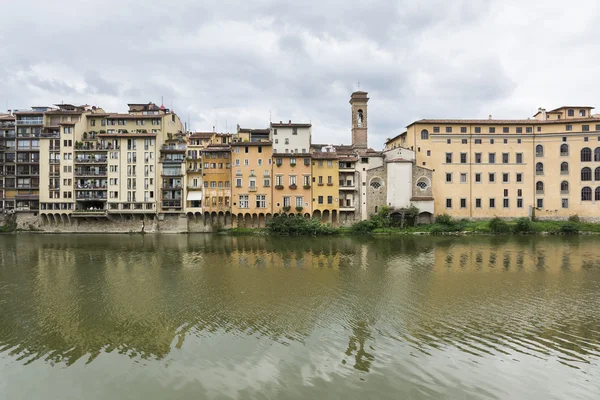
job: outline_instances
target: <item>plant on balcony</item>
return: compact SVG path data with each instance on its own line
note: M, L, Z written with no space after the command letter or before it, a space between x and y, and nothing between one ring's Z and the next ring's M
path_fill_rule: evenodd
M290 165L293 169L296 165L296 163L290 163Z
M310 189L311 187L311 185L310 184L307 184L303 185L303 188L306 189Z
M289 206L284 206L283 209L284 212L289 212L291 207Z
M141 129L141 133L148 133L147 129Z
M88 137L88 133L87 132L83 132L83 138L85 141Z
M278 167L281 167L282 165L282 163L276 163L277 168Z
M297 212L302 212L303 208L302 206L297 206L296 209Z
M283 185L275 185L275 189L280 190L282 190L284 188Z
M168 138L169 141L173 140L173 134L170 132L167 134Z
M327 183L327 186L333 186L333 183Z
M105 134L106 132L106 130L100 130L99 133L101 134Z
M289 187L291 190L295 190L297 189L297 185L296 184L293 184L289 185Z

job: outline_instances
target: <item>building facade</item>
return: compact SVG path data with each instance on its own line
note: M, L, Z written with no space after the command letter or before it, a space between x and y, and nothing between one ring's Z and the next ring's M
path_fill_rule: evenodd
M337 153L331 149L324 149L331 151L317 152L312 153L312 206L313 214L316 218L320 218L325 222L333 222L338 221L340 203L339 199L340 183L344 183L339 180L339 163Z
M273 153L273 177L274 181L273 192L273 213L277 214L288 213L310 216L312 215L311 178L311 153L300 153L296 154L288 153Z

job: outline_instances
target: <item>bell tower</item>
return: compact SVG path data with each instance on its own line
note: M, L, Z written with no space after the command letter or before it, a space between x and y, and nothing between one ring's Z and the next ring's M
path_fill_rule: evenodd
M367 105L369 98L367 97L368 93L361 91L357 91L352 93L350 101L352 116L352 144L354 148L361 149L367 149L368 145L367 139L368 135L368 109Z

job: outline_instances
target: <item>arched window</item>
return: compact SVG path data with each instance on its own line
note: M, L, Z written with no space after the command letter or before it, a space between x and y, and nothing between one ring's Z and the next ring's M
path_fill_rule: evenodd
M563 156L568 156L569 154L569 149L568 145L563 143L560 147L560 155Z
M543 175L544 171L544 167L542 163L537 163L536 166L536 175Z
M536 194L544 194L544 186L543 182L539 181L537 182L536 183Z
M426 177L422 177L418 179L416 185L420 190L426 190L429 186L429 181Z
M600 167L597 167L594 172L594 180L599 181L600 181Z
M598 147L594 149L594 161L600 161L600 147Z
M583 187L581 191L581 200L584 201L591 201L592 199L592 191L590 187Z
M428 131L424 129L424 130L421 131L421 139L424 140L428 140Z
M536 147L536 156L539 157L543 156L544 154L544 150L542 145L540 144L539 143Z
M592 161L592 153L591 149L586 147L581 150L581 161L584 162L588 162Z
M593 198L597 201L600 200L600 187L597 187L595 190L595 198Z
M568 174L569 172L569 167L567 162L562 162L560 168L561 175L562 174Z
M370 185L373 189L377 190L381 188L383 186L383 182L381 179L381 178L376 177L371 180Z
M363 127L364 123L363 116L363 110L361 109L360 108L357 112L357 126L360 127L358 128Z
M581 170L581 181L591 181L592 179L592 173L590 168L586 167Z
M569 190L569 183L567 181L563 181L561 182L561 186L560 188L561 194L568 194Z

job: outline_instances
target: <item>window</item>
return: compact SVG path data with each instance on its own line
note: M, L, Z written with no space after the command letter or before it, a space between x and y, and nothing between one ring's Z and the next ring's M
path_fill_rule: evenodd
M299 196L295 198L296 202L296 207L298 208L302 208L303 206L303 197L301 196Z
M452 133L452 127L446 127L445 129L446 133Z
M543 164L538 162L536 165L536 175L543 175L544 173L544 168Z
M536 183L536 194L539 195L544 194L544 183L540 181L539 181L537 182Z
M431 151L429 150L427 150L427 156L431 156Z
M452 173L446 173L446 183L451 183L452 181ZM373 184L374 183L370 184L373 185Z
M475 139L475 144L481 144L482 143L481 139Z
M516 163L518 164L522 164L523 162L523 154L521 153L516 153Z
M495 198L490 198L489 201L489 207L491 208L495 208Z
M296 185L296 176L294 175L290 175L289 178L289 182L290 186L295 185Z
M452 199L448 198L447 200L446 198L446 208L451 209L452 207Z
M446 163L452 163L452 153L446 153Z
M490 173L489 172L488 177L490 183L494 183L495 181L495 173Z
M518 197L522 197L522 189L518 189L517 191L517 195Z
M537 208L543 208L543 202L544 204L543 198L538 198L536 202L537 204L536 203Z
M599 160L600 162L600 147L598 147L594 149L594 161L598 162Z
M588 147L583 147L585 148L581 149L581 161L584 162L588 161L592 161L592 149L591 149Z
M574 116L574 111L573 109L569 109L567 112L567 115L570 117Z
M236 187L242 187L242 180L241 178L237 178L236 181Z
M461 164L466 164L467 162L467 153L460 153L460 160Z
M256 195L256 207L259 208L266 208L266 195Z
M239 208L249 208L249 196L247 195L239 195Z
M291 198L287 196L283 197L283 206L286 207L290 207L291 205Z
M264 187L270 187L270 179L268 178L264 178L264 179L263 183Z
M460 130L461 133L467 133L467 127L461 127Z
M516 129L516 133L519 134L523 133L522 132L522 127L517 127Z
M495 162L495 153L489 153L488 157L488 161L490 164L494 164Z
M481 173L475 173L475 182L477 183L481 183Z
M520 183L521 181L522 183L522 173L516 173L516 182Z
M504 144L508 144L508 139L506 138L504 138L503 141Z
M327 196L327 204L333 204L333 196Z
M481 133L481 127L475 127L475 133Z
M517 144L521 144L522 142L522 141L519 137L517 140Z
M569 200L568 198L565 198L561 199L561 202L562 208L568 208L569 206Z
M440 131L440 127L433 127L433 132L435 133L439 133Z
M502 156L502 160L503 164L508 164L509 162L509 153L503 153Z
M466 183L467 181L467 174L465 173L461 173L460 176L460 183Z
M544 154L544 150L542 145L540 144L538 144L535 149L536 153L536 157L542 157Z
M427 178L421 177L423 178L419 178L416 184L417 187L422 190L426 190L429 185L428 186L428 182Z
M460 208L466 208L467 206L467 199L465 198L461 198L460 201Z
M447 139L447 144L451 144L451 139Z
M494 139L490 139L490 144L494 144L495 143Z
M579 112L579 116L581 117L585 117L586 115L586 110L580 109Z
M586 167L581 170L581 181L591 181L592 179L592 173L590 168Z
M587 137L584 137L584 142L589 142L589 137L585 136Z
M489 127L489 133L495 133L495 127Z
M324 196L318 196L317 201L318 199L318 204L323 204L324 198Z
M567 131L572 131L572 125L570 124L566 124L565 129Z
M293 166L296 164L296 159L294 158L290 158L290 165Z
M422 130L421 133L421 139L424 140L428 140L428 137L429 135L427 130Z
M503 133L509 133L509 127L503 127Z
M468 144L468 143L467 139L461 139L461 144Z
M569 183L566 181L562 181L561 184L560 188L561 194L568 194L569 192Z
M595 199L596 201L600 200L600 187L597 187L595 190Z
M584 201L591 201L592 199L592 191L590 187L583 187L581 191L581 200Z
M477 208L481 208L481 198L477 198L476 200L475 198L475 207Z
M594 180L599 181L600 181L600 167L597 167L594 171Z
M523 199L519 198L517 200L517 208L523 208Z
M568 156L569 154L569 148L567 144L563 143L560 147L560 156Z
M533 128L531 127L526 127L526 133L531 133L533 132Z
M479 164L480 163L482 162L482 153L475 153L475 163Z
M509 173L503 173L502 175L503 183L509 183Z
M503 208L509 208L509 200L508 198L504 198L503 201Z

